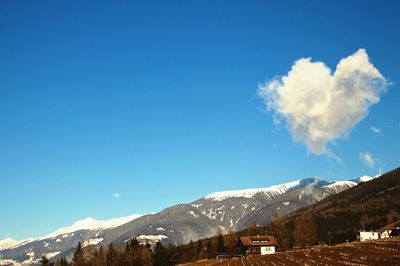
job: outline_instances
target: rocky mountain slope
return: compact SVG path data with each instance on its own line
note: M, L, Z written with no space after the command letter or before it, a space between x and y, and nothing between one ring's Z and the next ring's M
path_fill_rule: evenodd
M62 256L71 257L74 247L80 242L85 246L97 246L112 243L123 244L130 239L135 237L144 242L149 241L153 243L160 241L167 243L186 243L190 241L215 235L217 231L240 230L249 226L253 223L265 224L270 221L276 211L282 215L310 205L332 195L357 185L360 182L369 181L372 177L363 177L354 180L330 182L319 180L314 178L298 180L284 184L264 188L227 191L213 193L206 196L189 204L182 204L173 206L155 214L141 216L136 215L105 221L98 221L90 218L79 221L68 227L62 228L46 236L36 239L32 239L21 242L4 241L3 250L0 250L0 265L15 264L30 264L38 260L44 253L50 258L56 258Z

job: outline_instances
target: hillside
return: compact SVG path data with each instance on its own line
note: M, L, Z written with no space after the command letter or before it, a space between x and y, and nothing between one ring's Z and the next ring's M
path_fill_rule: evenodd
M334 195L328 197L308 207L297 210L285 217L283 221L286 225L289 232L295 231L296 227L301 227L300 223L306 221L310 221L316 226L316 241L329 242L329 230L332 244L355 240L355 231L362 229L369 230L376 230L400 218L400 168L398 168L368 182L365 182ZM293 233L290 242L295 245L293 238Z
M348 243L332 247L326 246L316 246L312 248L293 251L280 252L270 255L256 255L219 261L216 260L200 261L196 263L184 264L195 266L219 266L228 265L232 266L261 265L348 265L400 265L400 236L395 238L373 241Z

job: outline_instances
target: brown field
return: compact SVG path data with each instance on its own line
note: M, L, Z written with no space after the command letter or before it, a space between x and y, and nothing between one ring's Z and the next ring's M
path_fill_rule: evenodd
M248 265L400 265L400 237L394 237L389 239L361 242L355 242L338 245L333 247L323 246L317 246L307 249L283 252L279 252L272 255L254 255L240 258L236 258L224 260L204 260L186 265L205 266L212 266L227 265L231 266Z

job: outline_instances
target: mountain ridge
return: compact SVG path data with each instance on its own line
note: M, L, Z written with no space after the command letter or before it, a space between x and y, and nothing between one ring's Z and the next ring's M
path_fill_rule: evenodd
M188 204L180 204L169 207L157 213L142 215L132 215L104 221L99 221L92 218L86 218L78 221L67 227L63 227L45 236L9 247L0 251L0 260L10 259L18 263L38 260L43 253L55 258L63 256L70 257L75 246L79 241L85 246L94 246L105 245L111 242L121 244L135 237L144 242L149 241L153 243L157 241L177 244L212 236L219 230L226 232L230 230L240 230L253 223L264 224L270 221L275 212L286 214L300 208L308 206L328 196L357 185L355 181L325 181L318 178L308 178L295 180L287 183L261 188L223 191L211 193ZM368 178L360 178L359 181L365 180ZM119 221L120 224L116 225L115 221Z

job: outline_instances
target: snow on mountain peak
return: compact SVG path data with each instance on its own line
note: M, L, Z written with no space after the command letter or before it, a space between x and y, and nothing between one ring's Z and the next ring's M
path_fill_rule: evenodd
M301 180L296 180L291 182L283 184L277 185L272 186L264 188L258 188L238 190L234 190L217 192L212 193L204 197L204 199L207 199L217 201L221 201L230 198L239 197L250 198L254 196L255 194L260 193L273 194L271 195L277 196L285 193L289 190L299 186L301 185Z
M22 240L16 240L10 237L7 237L7 238L0 240L0 250L7 249L15 247L26 244L33 241L35 239L31 238Z
M113 218L109 220L97 220L93 218L89 217L78 221L67 227L63 227L39 239L41 240L48 238L53 238L60 235L67 234L77 231L82 230L94 230L112 228L129 222L142 216L142 215L138 214L134 214L126 217Z
M18 244L20 241L15 240L9 237L7 238L6 238L2 240L0 240L0 250L9 248Z
M350 180L340 181L334 181L330 184L323 186L326 188L336 189L342 187L352 187L357 185L360 183L367 182L377 177L379 176L377 176L373 177L365 175Z
M357 185L357 182L349 181L333 181L333 183L323 186L326 188L330 188L334 189L338 187L342 187L346 186L348 187L352 187Z
M351 181L353 181L358 183L367 182L377 177L379 177L379 175L374 177L369 176L365 175L363 176L361 176L356 178Z

